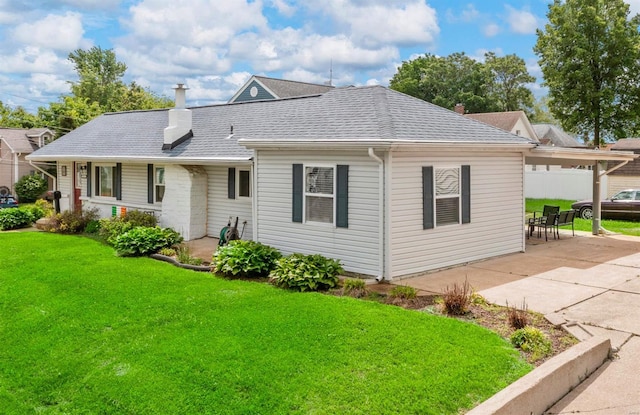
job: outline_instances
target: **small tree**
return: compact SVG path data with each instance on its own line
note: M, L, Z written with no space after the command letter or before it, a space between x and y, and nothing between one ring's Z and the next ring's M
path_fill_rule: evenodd
M39 198L48 188L48 184L46 180L36 175L30 175L21 177L15 185L15 190L19 201L28 203L33 202Z

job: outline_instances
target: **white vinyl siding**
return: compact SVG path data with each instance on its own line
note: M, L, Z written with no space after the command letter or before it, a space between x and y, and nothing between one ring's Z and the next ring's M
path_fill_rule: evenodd
M240 197L233 199L228 199L228 175L229 167L235 167L236 171L246 169L246 167L232 166L209 166L205 168L208 175L207 234L212 237L218 237L221 229L226 226L230 217L234 218L238 216L238 231L242 233L243 222L247 221L242 239L249 240L253 238L252 231L252 205L251 198L245 197ZM238 177L236 177L236 187L238 184Z
M487 154L480 156L471 153L441 154L411 152L393 152L392 157L391 177L390 236L391 277L396 277L409 275L490 257L523 250L523 178L522 157L521 153ZM422 224L422 166L432 165L435 169L459 165L470 165L471 220L469 224L451 225L424 230Z
M620 191L627 189L636 189L640 188L640 176L620 175L609 175L605 177L607 177L608 181L607 185L606 198L610 197Z
M366 151L356 153L274 151L261 150L258 155L257 176L257 207L258 237L261 242L278 248L285 254L296 252L307 254L321 254L327 257L340 260L345 270L370 275L378 275L380 259L378 252L379 237L378 232L378 164L367 155ZM325 223L300 223L292 221L292 165L298 163L307 166L349 165L349 201L348 228L329 226Z

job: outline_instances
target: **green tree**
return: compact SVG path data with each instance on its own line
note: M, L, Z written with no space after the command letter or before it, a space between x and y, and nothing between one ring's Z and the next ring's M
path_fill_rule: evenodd
M38 199L47 189L48 184L47 180L35 175L27 175L22 177L16 182L15 187L16 194L18 195L18 200L22 203L31 203Z
M560 125L559 121L554 117L551 113L549 109L549 98L547 95L535 100L533 107L531 115L529 116L530 122L538 124L543 123L549 124Z
M510 111L523 110L530 112L534 102L533 94L526 84L535 82L535 78L528 73L524 60L516 55L512 54L501 57L496 56L493 52L485 53L485 64L491 73L493 78L492 89L492 95L501 111Z
M56 137L59 137L80 126L105 112L97 102L89 102L89 98L83 98L75 96L62 96L58 102L50 103L48 107L40 107L38 111L38 117L44 125L56 132Z
M533 105L533 97L526 84L535 80L527 71L524 61L515 55L499 57L492 53L486 55L486 64L474 60L463 53L454 53L445 57L439 57L429 54L410 61L404 61L390 82L390 88L452 110L457 103L464 104L467 111L471 113L528 109Z
M12 128L32 128L42 126L38 118L38 117L26 111L23 107L19 106L13 109L8 106L5 106L0 100L0 126Z
M629 6L622 0L555 0L549 6L547 23L544 30L537 30L538 39L534 49L539 58L545 84L549 89L549 108L565 129L592 138L594 146L600 146L603 140L625 137L639 130L640 89L638 80L640 76L640 16L629 17Z

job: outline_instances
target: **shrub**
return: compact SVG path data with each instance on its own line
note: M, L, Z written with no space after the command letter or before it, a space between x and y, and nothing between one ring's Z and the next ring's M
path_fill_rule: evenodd
M100 222L97 220L90 220L87 224L85 228L85 233L91 234L95 234L99 232L100 228Z
M281 257L280 252L274 248L251 240L233 240L224 246L218 247L217 251L213 254L213 272L219 273L227 277L234 276L238 276L252 278L266 277L273 269L277 260Z
M74 211L70 211L68 210L50 217L48 222L44 225L44 229L51 232L67 234L82 233L91 221L95 221L98 217L98 211L94 207L93 209Z
M192 257L189 247L185 245L182 245L177 248L176 253L176 258L179 262L183 264L196 265L202 265L202 259L200 258Z
M42 193L46 192L48 185L47 180L35 175L27 175L18 180L15 185L15 189L18 199L22 203L30 203L36 201Z
M407 300L414 299L417 297L417 292L415 288L406 285L404 286L396 286L391 290L389 294L391 298L395 298Z
M110 245L114 245L117 237L139 226L148 227L153 227L157 226L157 220L154 215L135 210L126 211L126 214L120 217L115 217L100 219L100 236L104 238Z
M158 253L165 256L172 257L177 255L176 249L168 247L164 247L159 250Z
M167 247L171 247L180 243L183 238L176 232L170 228L150 227L144 227L140 226L134 228L115 238L114 248L119 256L138 256L151 254L157 252L161 249Z
M29 208L21 207L19 208L8 208L0 210L0 230L6 230L17 229L26 227L30 225L34 222L34 217Z
M41 217L51 216L54 212L55 211L54 207L52 203L44 199L39 199L35 201L35 206L36 206L41 209L44 213L45 214Z
M522 307L519 309L515 307L511 306L507 303L508 322L511 327L517 330L522 329L529 324L529 316L527 312L527 306L523 299Z
M511 342L515 347L519 348L523 351L531 354L530 356L530 360L535 361L547 356L550 355L552 350L551 343L544 333L535 327L528 326L517 330L511 335Z
M352 297L359 298L366 297L369 293L366 287L365 281L361 279L355 279L352 278L343 280L342 291L342 295L348 295Z
M467 312L471 297L471 290L467 280L465 278L465 282L461 285L454 283L452 287L447 286L443 295L443 302L446 313L450 315L463 315Z
M270 281L277 286L302 291L314 291L325 290L337 286L339 280L339 276L343 271L339 261L327 258L319 254L313 255L305 255L295 253L289 256L281 258L276 262L276 266L270 275Z

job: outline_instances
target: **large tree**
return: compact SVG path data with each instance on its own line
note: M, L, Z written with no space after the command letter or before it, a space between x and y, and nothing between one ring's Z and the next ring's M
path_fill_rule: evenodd
M600 146L603 139L615 139L630 135L638 130L640 119L640 34L639 30L640 16L629 17L629 6L622 0L555 0L550 6L547 14L549 21L542 30L538 30L538 39L534 49L539 58L545 84L549 89L549 108L565 129L592 138L594 146Z
M492 86L492 95L501 111L529 110L533 107L534 101L533 94L526 84L535 82L535 78L528 73L524 60L516 55L512 54L501 57L496 56L494 52L490 52L485 55L485 64L491 73L493 81Z
M527 71L524 61L515 55L499 57L491 53L485 55L485 63L479 62L462 53L455 53L445 57L439 57L429 54L410 61L404 61L390 82L390 88L449 109L460 103L464 105L466 110L471 113L516 110L528 110L533 105L533 97L526 84L535 80Z
M19 128L30 128L39 127L41 123L36 116L28 112L22 107L20 106L13 108L6 106L0 101L0 127Z

